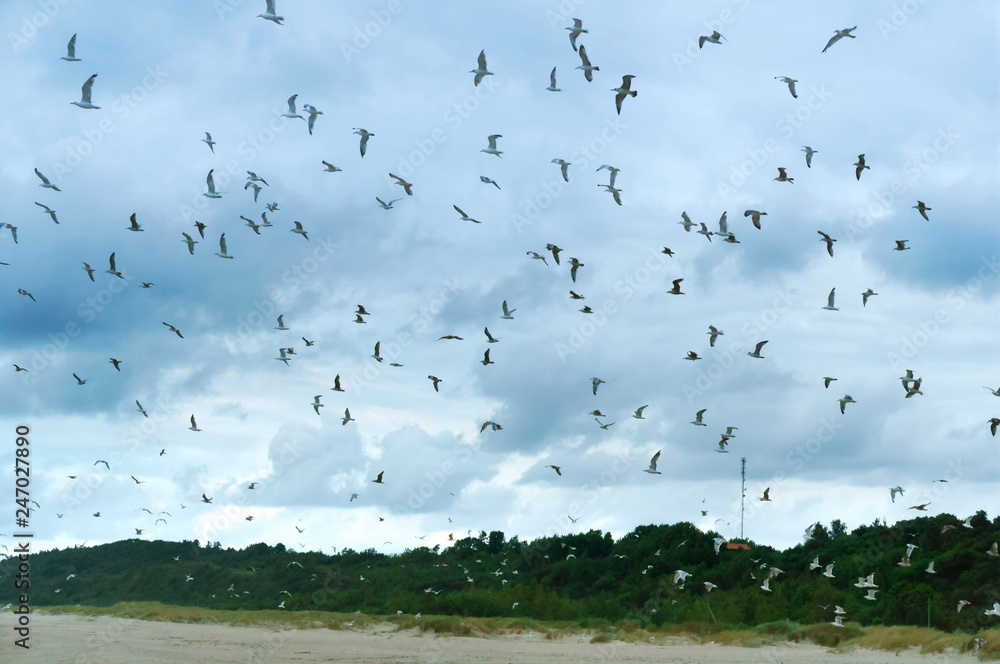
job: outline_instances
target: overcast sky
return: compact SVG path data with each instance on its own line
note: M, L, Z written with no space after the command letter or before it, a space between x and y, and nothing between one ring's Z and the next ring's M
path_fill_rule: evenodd
M842 2L817 6L787 1L617 4L593 2L277 2L284 26L262 19L264 0L160 3L17 0L0 5L6 111L0 118L4 202L0 233L1 429L11 457L16 426L30 426L32 522L38 548L144 537L242 546L261 541L329 552L344 547L395 552L485 530L528 538L597 528L620 537L641 524L687 521L730 538L740 535L740 458L746 457L746 537L781 549L799 542L807 525L841 518L849 527L916 516L909 506L928 503L928 513L995 513L1000 456L987 420L1000 414L998 357L998 20L996 3ZM566 29L575 17L588 32L577 37L598 70L588 83ZM283 117L291 95L319 110L311 136L304 119ZM93 110L71 106L93 73ZM682 212L717 234L708 238L680 225ZM616 167L621 206L607 190L606 164ZM899 379L908 368L922 381L911 399ZM634 75L619 116L612 89ZM269 203L278 203L258 236L240 217L260 223ZM244 187L249 170L266 180L258 196ZM492 75L473 85L480 50ZM724 455L716 452L725 427L737 427ZM210 169L222 198L203 197ZM822 52L835 29L858 28ZM362 158L356 127L373 133ZM60 60L75 33L77 61ZM724 210L735 242L718 233ZM659 450L659 476L642 472ZM224 232L232 261L216 256ZM831 258L817 230L836 238ZM483 153L493 133L502 156ZM743 214L763 211L760 231ZM413 183L409 197L388 173ZM106 273L112 251L122 278ZM61 190L42 188L35 168ZM709 324L725 333L710 347ZM1 481L15 485L9 458ZM566 183L554 158L570 162ZM725 39L697 45L716 29ZM834 287L836 311L822 309ZM870 168L854 177L860 153ZM143 232L127 231L133 212ZM547 243L563 248L556 265ZM802 146L817 150L808 168ZM546 90L554 66L558 92ZM763 339L762 359L747 356ZM198 241L190 255L181 233ZM794 183L775 181L782 166ZM570 257L583 264L572 281Z

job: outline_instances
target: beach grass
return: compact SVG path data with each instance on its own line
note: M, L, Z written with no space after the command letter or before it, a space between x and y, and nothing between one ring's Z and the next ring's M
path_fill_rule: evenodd
M533 635L548 639L579 637L593 643L625 642L630 643L650 642L659 644L682 643L715 644L746 647L759 647L784 643L811 643L844 652L857 648L897 653L912 650L925 654L961 653L970 652L977 637L987 642L977 654L979 661L1000 660L1000 628L983 630L977 633L949 632L913 626L863 626L846 621L843 628L826 623L806 625L784 620L749 627L736 625L712 625L701 623L668 624L658 627L632 619L613 622L605 620L553 621L506 617L484 618L423 614L419 619L411 614L385 616L315 611L253 610L219 610L161 604L157 602L124 602L108 606L49 606L36 609L41 613L90 617L107 616L141 620L286 629L379 630L416 630L426 634L488 638Z

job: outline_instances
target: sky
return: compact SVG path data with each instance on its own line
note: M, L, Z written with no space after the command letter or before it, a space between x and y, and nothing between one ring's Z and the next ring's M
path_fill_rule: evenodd
M0 427L11 459L19 425L29 430L31 523L19 529L8 512L0 531L34 533L35 550L140 538L216 542L236 548L263 541L303 550L375 549L391 553L494 529L524 539L599 529L619 538L640 525L688 521L732 539L741 535L741 458L747 459L743 536L781 549L797 544L809 524L840 519L850 527L926 514L995 514L1000 457L988 420L999 415L1000 355L998 188L998 19L996 3L840 2L813 7L787 1L616 4L591 1L475 3L277 1L283 25L262 19L264 0L158 3L17 0L0 5L6 108L0 119L2 210L0 234ZM566 29L576 17L587 31L577 37L597 69L588 83ZM616 113L614 92L627 74L634 92ZM93 73L92 110L72 105ZM908 368L922 383L910 398L900 378ZM611 172L615 167L621 206L605 188ZM249 171L265 180L258 195L245 187ZM303 118L305 103L318 109L311 135ZM491 74L474 83L480 50ZM5 462L0 483L13 490L12 463ZM726 427L735 427L724 455L716 450ZM74 33L78 61L61 60ZM822 52L836 29L857 28ZM209 171L221 198L204 197ZM362 157L357 127L373 134ZM764 211L759 231L743 214ZM735 243L718 231L724 212ZM495 133L500 156L482 152ZM831 257L818 230L836 239ZM657 452L659 474L643 473ZM413 184L408 196L389 173ZM40 186L36 168L60 191ZM223 232L231 259L218 257ZM113 252L120 277L106 272ZM721 43L697 43L717 30ZM823 310L832 288L837 310ZM854 176L859 153L869 168ZM558 91L546 90L554 66ZM709 325L723 331L711 347Z

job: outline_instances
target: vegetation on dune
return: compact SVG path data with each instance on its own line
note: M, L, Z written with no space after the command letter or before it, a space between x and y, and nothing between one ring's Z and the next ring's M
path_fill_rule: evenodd
M849 644L892 650L918 645L930 652L963 647L976 633L994 632L986 651L1000 647L1000 617L983 615L1000 597L1000 559L987 553L1000 532L1000 519L991 521L980 511L963 528L961 520L946 514L903 521L890 527L878 522L848 532L841 522L815 528L812 539L782 552L747 541L749 550L714 548L714 533L703 533L689 523L641 526L617 541L597 530L523 542L497 531L462 538L446 549L420 547L395 555L345 549L334 555L294 551L261 543L237 550L214 543L127 540L94 547L54 550L31 555L31 602L36 606L79 603L99 607L130 601L132 617L201 622L208 616L231 625L278 620L289 625L337 628L353 619L364 625L368 615L385 615L398 624L435 632L488 635L505 628L560 634L559 620L602 639L644 640L650 635L675 634L701 641L730 639L746 644L804 640L834 647ZM879 590L872 602L855 582L872 573ZM829 624L838 605L846 611L846 628ZM0 604L14 601L11 584L1 584ZM774 566L783 571L769 581L770 593L759 588ZM0 560L0 574L9 575L16 559ZM908 544L916 545L908 567L900 565ZM691 573L683 584L672 582L676 569ZM833 579L822 575L828 563L835 563ZM822 567L811 571L808 564L818 555ZM705 580L718 586L710 593L704 589ZM893 628L865 632L870 625ZM957 612L960 599L972 604Z

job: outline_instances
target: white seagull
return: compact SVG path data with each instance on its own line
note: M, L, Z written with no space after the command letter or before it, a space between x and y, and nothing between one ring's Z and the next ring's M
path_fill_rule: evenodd
M303 104L303 109L309 114L308 121L308 130L310 135L312 135L312 132L315 122L317 116L323 113L310 104Z
M834 306L835 296L835 287L830 292L828 296L828 301L826 306L822 307L822 309L836 311L840 310Z
M844 396L838 400L840 404L840 409L843 415L845 412L845 407L847 403L858 403L849 395L845 394Z
M208 191L207 193L203 193L203 196L211 198L217 199L221 198L221 194L216 192L214 180L213 176L214 168L208 172L206 180Z
M795 83L799 81L786 76L776 76L775 79L783 82L787 84L789 90L793 98L797 98L797 94L795 90Z
M257 16L270 21L271 21L281 26L284 17L276 15L275 4L275 0L266 0L266 12Z
M545 89L549 90L547 91L558 92L562 90L556 86L556 67L554 67L550 73L550 85Z
M69 41L67 45L67 55L59 59L73 62L82 61L75 56L75 49L77 34L74 34Z
M361 128L354 128L353 133L361 136L360 143L360 152L362 159L366 153L367 145L369 138L376 134L370 132L365 129Z
M499 134L493 134L488 136L488 147L479 151L501 157L502 151L497 150L496 143L496 139L503 136Z
M713 34L710 36L699 36L699 48L702 48L705 42L716 44L721 44L720 39L726 39L717 31L713 31Z
M307 231L304 230L301 222L297 221L292 221L295 227L289 231L301 235L308 241Z
M637 91L630 89L631 81L636 76L632 75L623 75L622 82L620 86L611 90L617 93L615 98L617 114L620 115L622 102L628 96L637 97Z
M811 162L812 156L819 151L815 150L808 146L803 146L801 151L806 153L805 157L806 159L807 168L811 168Z
M201 140L207 144L210 148L214 155L214 145L216 144L213 140L209 132L205 132L205 138Z
M657 463L661 453L659 450L657 453L653 455L650 461L649 467L643 471L650 474L661 474L661 472L657 470ZM677 578L675 574L675 584Z
M573 18L574 25L571 27L565 27L566 30L571 31L569 36L571 45L576 52L577 49L576 40L579 35L583 33L589 33L589 30L582 28L582 20L578 18Z
M34 171L36 175L40 178L42 182L39 186L45 188L51 189L55 191L61 191L58 187L50 183L50 181L35 167Z
M762 348L769 340L764 340L757 343L754 352L748 352L747 354L752 357L760 359L764 359L764 356L760 355L760 352Z
M88 78L82 87L82 94L80 102L71 102L71 104L76 105L81 108L88 109L100 109L101 107L97 106L92 103L92 91L94 80L97 76L96 72L95 74Z
M412 196L412 183L407 182L402 178L391 173L388 175L395 180L397 185L402 186L404 190L407 195Z
M56 215L56 211L41 203L35 202L36 205L42 208L45 213L49 214L53 221L57 224L59 223Z
M697 411L695 418L691 423L697 426L707 426L702 420L704 412L706 412L707 408Z
M470 73L475 73L474 85L478 86L485 75L493 75L493 72L488 71L487 66L485 52L483 49L477 59L477 69L470 70Z
M585 78L588 82L592 82L593 78L592 71L599 71L599 67L593 66L588 57L584 46L580 44L578 51L582 62L581 66L575 67L584 71Z
M225 233L222 233L220 237L220 252L216 252L215 256L216 255L220 257L229 259L233 259L233 256L228 254L227 249L225 238Z
M198 432L202 431L199 427L198 429L196 422L194 414L193 413L190 417L191 426L188 428L193 431Z
M855 27L839 30L835 30L835 34L827 43L822 52L825 53L831 46L844 37L855 38L855 35L849 33L856 30L857 26L853 26Z
M288 106L288 111L285 113L281 113L282 117L293 118L297 118L305 120L305 118L297 113L296 108L296 101L298 94L294 94L287 99Z
M194 255L194 245L198 243L198 241L194 241L188 233L181 232L185 239L181 241L186 243L188 247L190 255Z
M503 315L499 318L504 319L512 320L513 318L512 314L517 309L508 309L507 301L505 299L502 304Z

